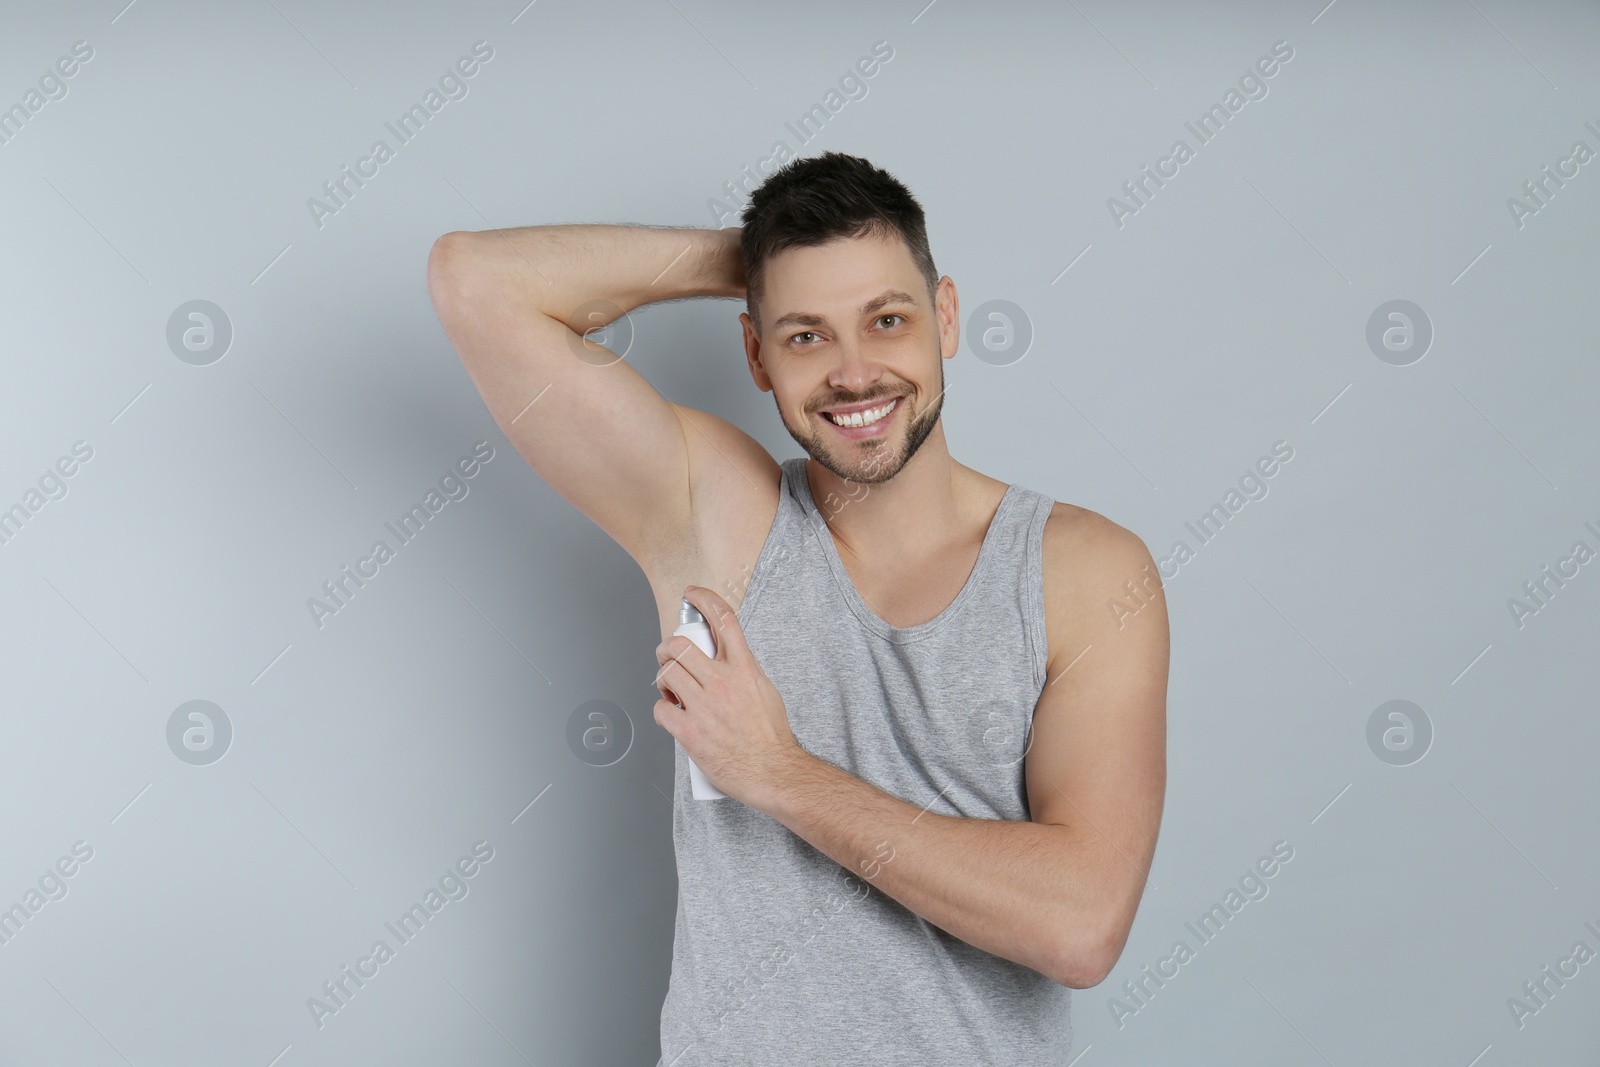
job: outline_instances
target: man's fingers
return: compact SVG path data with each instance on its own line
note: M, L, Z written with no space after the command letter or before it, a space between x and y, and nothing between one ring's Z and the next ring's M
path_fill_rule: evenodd
M676 739L685 714L683 709L665 698L656 702L653 707L653 714L656 722L665 729Z
M657 646L655 653L659 668L653 680L657 685L675 663L681 666L680 656L684 654L683 650L675 649L673 637Z
M653 681L657 688L674 700L678 708L685 707L685 699L693 699L702 689L701 682L683 660L669 655L661 655L665 662ZM670 676L672 689L668 689L666 681ZM702 661L705 656L701 653Z
M717 652L717 658L725 660L745 658L749 655L749 649L738 623L736 612L721 596L712 590L698 586L687 586L684 597L701 612L712 630Z

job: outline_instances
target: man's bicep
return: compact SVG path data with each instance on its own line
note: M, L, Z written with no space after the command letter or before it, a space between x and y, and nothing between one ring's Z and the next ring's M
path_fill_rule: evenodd
M1095 869L1110 872L1102 889L1106 936L1119 956L1141 897L1156 842L1165 794L1166 701L1169 638L1164 596L1145 545L1129 532L1096 516L1087 533L1062 545L1046 572L1063 594L1054 599L1062 638L1033 717L1033 734L1024 766L1032 821L1077 827L1077 838L1105 850ZM1132 580L1140 598L1131 598L1124 584ZM1120 601L1126 610L1118 610L1107 601Z
M685 545L692 529L691 450L678 409L621 356L593 340L586 340L560 319L539 309L536 292L514 289L473 251L494 238L475 234L449 235L438 244L429 261L429 290L443 329L500 429L522 457L552 488L604 531L649 571L657 558Z

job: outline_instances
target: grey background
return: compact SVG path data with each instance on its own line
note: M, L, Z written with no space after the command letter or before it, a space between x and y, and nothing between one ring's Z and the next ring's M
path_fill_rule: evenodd
M1600 963L1590 962L1520 1028L1507 1001L1599 928L1595 687L1600 563L1589 563L1519 629L1506 602L1600 524L1593 320L1600 162L1590 162L1519 228L1506 201L1580 139L1600 151L1600 13L1593 4L1430 3L1018 4L753 5L721 3L204 4L114 0L7 13L0 41L0 106L17 102L76 40L95 54L0 150L4 375L0 382L0 508L13 506L81 439L94 454L0 551L0 908L19 902L78 840L94 854L0 951L0 1064L652 1064L672 938L671 739L651 719L656 620L646 580L623 552L528 469L498 432L439 328L424 291L427 248L444 231L575 220L716 226L706 202L782 138L799 155L834 148L864 155L904 179L926 206L936 264L959 284L964 316L987 300L1014 301L1034 330L1027 356L1000 367L966 350L947 367L946 430L953 455L980 470L1101 512L1141 535L1158 559L1280 439L1295 455L1166 585L1173 631L1167 807L1146 895L1122 959L1103 986L1074 994L1078 1063L1585 1064L1600 1053ZM667 396L734 420L781 458L799 453L743 367L734 302L696 301L638 310L632 361ZM495 456L410 544L320 629L305 604L481 440ZM319 1029L306 1005L479 840L495 849L468 887ZM306 204L480 39L495 55L337 214L316 225ZM1294 59L1120 229L1106 206L1281 40ZM1279 841L1295 857L1135 1015L1115 1023L1111 1004ZM578 760L566 742L569 715L591 699L625 708L636 733L626 757L603 769ZM216 302L233 325L231 348L207 367L180 361L165 341L169 315L195 298ZM1416 302L1435 329L1425 358L1393 367L1366 345L1368 316L1395 298ZM1368 748L1368 719L1390 699L1414 701L1434 730L1424 759L1395 767ZM197 698L222 707L234 733L223 759L196 767L168 748L168 718ZM809 144L786 129L881 39L895 55Z

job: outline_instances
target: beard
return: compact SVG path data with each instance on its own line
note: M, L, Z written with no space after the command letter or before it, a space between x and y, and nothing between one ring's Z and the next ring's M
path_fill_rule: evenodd
M945 386L943 361L941 357L939 391L931 406L920 411L910 410L903 438L895 431L881 437L858 442L833 435L809 422L799 431L789 424L779 404L778 411L785 429L811 458L842 480L868 485L886 482L899 473L930 435L940 417ZM910 405L912 397L908 395L901 400L902 405ZM900 413L898 408L888 417L897 419Z

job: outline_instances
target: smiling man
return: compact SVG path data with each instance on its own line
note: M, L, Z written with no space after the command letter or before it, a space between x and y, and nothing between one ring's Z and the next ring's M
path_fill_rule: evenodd
M1155 847L1164 798L1168 627L1163 593L1144 542L1102 515L974 471L949 455L942 420L945 362L961 350L956 284L935 271L920 205L896 178L862 159L833 152L788 163L753 193L738 230L569 225L446 234L433 246L428 287L444 328L501 429L535 471L632 555L650 582L662 627L655 720L676 739L674 834L679 883L671 978L660 1021L662 1064L1061 1064L1072 1048L1071 991L1099 984L1123 951ZM751 437L717 416L664 400L630 365L584 335L651 301L703 296L746 299L742 338L749 372L805 455L778 462ZM672 633L684 598L701 611L716 635L714 658ZM727 797L697 801L690 791L690 758ZM1016 391L1039 387L1013 369Z

